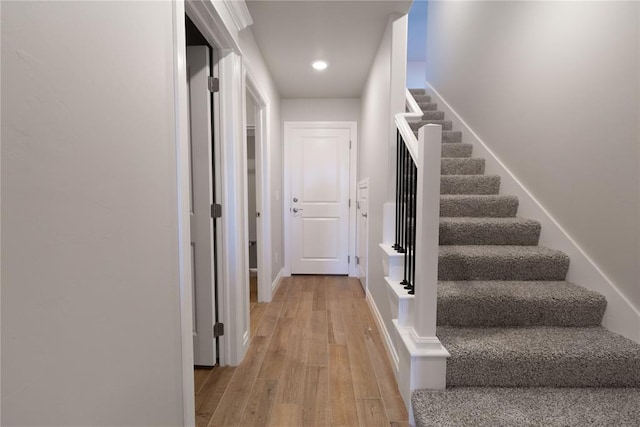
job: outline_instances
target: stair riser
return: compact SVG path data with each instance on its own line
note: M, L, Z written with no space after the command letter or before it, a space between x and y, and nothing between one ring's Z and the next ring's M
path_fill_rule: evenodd
M418 104L421 110L424 111L433 111L437 110L437 105L438 104L429 102L427 103L420 103Z
M470 158L472 154L473 147L471 144L453 143L443 143L442 146L441 156L444 158Z
M471 357L463 357L453 356L447 362L447 387L468 386L497 387L640 387L640 362L637 358L629 360L622 357L604 360L585 360L569 358L563 358L555 359L552 354L547 357L543 354L538 357L524 358L509 360L488 360Z
M440 198L440 217L492 217L496 218L515 217L517 212L519 203L517 198L512 196L480 197L469 196L465 197L445 197Z
M551 281L556 280L560 281L565 280L569 264L569 260L567 256L559 257L532 256L520 258L494 257L487 256L465 257L454 254L440 254L438 268L438 280L444 281L449 280L542 280Z
M498 194L500 186L500 177L496 176L445 176L447 175L441 177L441 194L446 195L465 195L494 195Z
M485 160L481 158L443 158L441 161L441 175L483 175L485 168Z
M511 299L505 298L476 300L468 298L443 297L439 296L438 301L437 322L439 326L477 327L518 326L545 326L584 327L600 325L607 303L603 301L589 301L569 302L553 300L524 300L516 298Z
M440 111L423 111L422 121L423 120L444 120L445 114L444 112Z
M523 224L505 224L501 225L495 224L456 224L440 223L439 242L440 245L511 245L534 246L538 244L540 233L540 224L532 222Z
M413 97L416 102L420 104L421 103L430 103L431 101L431 97L427 95L421 94L414 94Z
M444 131L443 129L442 136L442 142L445 143L461 143L462 141L462 132L458 131Z

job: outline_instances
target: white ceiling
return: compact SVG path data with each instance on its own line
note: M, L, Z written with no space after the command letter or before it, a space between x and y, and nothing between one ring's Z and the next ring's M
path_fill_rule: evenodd
M282 98L352 98L360 96L389 18L393 14L406 14L411 6L411 0L393 0L389 1L367 0L348 1L338 0L315 1L311 0L280 1L266 0L245 0L254 22L250 27ZM321 73L313 69L310 63L316 59L325 59L330 66Z

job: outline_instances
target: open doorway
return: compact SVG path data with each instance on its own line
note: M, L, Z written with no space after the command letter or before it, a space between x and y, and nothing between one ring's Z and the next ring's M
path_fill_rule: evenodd
M272 293L270 242L270 182L268 170L269 148L267 144L267 100L260 90L249 69L245 67L245 117L247 189L247 235L249 279L250 313L251 330L253 335L260 311L260 304L271 301Z

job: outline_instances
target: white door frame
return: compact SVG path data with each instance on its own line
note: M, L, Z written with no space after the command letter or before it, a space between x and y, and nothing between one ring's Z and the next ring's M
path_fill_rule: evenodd
M257 257L258 279L258 302L270 302L272 298L272 286L271 279L272 275L271 250L271 176L269 167L271 154L269 140L268 118L269 108L269 100L261 89L245 60L243 74L243 103L249 95L256 106L255 129L256 179L256 208L261 217L257 220ZM244 139L246 141L247 118L246 106L242 108L245 114L243 119ZM247 206L248 186L245 184L245 206ZM245 174L247 169L245 154ZM254 218L247 218L247 223ZM248 177L244 180L248 185ZM247 256L247 272L249 268Z
M356 242L356 211L355 207L357 184L357 159L358 147L357 122L353 121L284 121L284 189L283 206L285 239L284 276L291 276L291 266L292 246L291 242L292 234L291 228L292 224L290 212L291 207L291 190L290 186L291 172L290 164L291 160L291 132L295 129L328 128L349 129L351 132L350 167L349 197L351 202L349 208L349 253L350 259L348 273L350 277L357 277L357 269L355 264Z
M212 47L220 52L218 67L221 84L218 105L215 106L214 142L216 153L216 185L218 202L222 204L223 216L218 224L218 284L219 318L225 325L225 335L219 339L220 365L239 365L249 344L249 311L248 296L242 287L233 284L243 283L247 253L242 234L224 230L241 230L244 217L243 200L238 200L242 182L242 161L241 157L243 114L240 109L242 105L241 52L238 42L238 32L252 22L245 3L228 0L217 1L177 0L172 2L173 12L172 36L174 73L175 133L178 229L176 254L179 267L176 294L179 300L181 331L183 425L195 426L194 366L193 362L191 269L189 199L189 151L186 52L185 13L189 16Z
M367 204L366 208L367 222L367 229L362 231L365 233L366 239L364 247L364 253L366 264L364 271L365 282L363 286L367 295L369 292L368 286L369 282L369 269L368 244L369 234L368 230L369 196L369 178L367 177L358 182L357 187L357 205L360 209L356 210L362 210L361 191L367 189ZM363 254L359 252L359 246L357 241L356 244L356 253L361 261ZM357 219L359 221L358 215L362 215L362 212L357 212ZM356 238L359 240L361 236L357 234ZM358 270L358 278L360 278L360 273ZM360 269L361 264L356 267Z

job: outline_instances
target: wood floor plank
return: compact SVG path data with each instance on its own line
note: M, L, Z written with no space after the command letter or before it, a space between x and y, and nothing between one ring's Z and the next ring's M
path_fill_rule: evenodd
M263 316L267 309L268 304L264 303L253 303L250 310L250 336L253 337L258 329L258 327L261 321Z
M312 311L311 316L310 338L308 355L307 360L307 365L320 366L327 366L328 362L328 336L327 315L326 311Z
M327 426L329 421L328 414L328 404L329 394L328 385L329 381L328 374L328 370L326 366L307 366L306 370L304 390L304 399L302 409L302 425L311 427L314 426Z
M282 302L287 299L291 284L291 277L286 277L281 279L280 283L277 288L276 291L272 297L272 302Z
M195 397L196 427L206 427L209 423L221 400L235 371L235 367L216 367L212 369L206 382L202 387L200 391Z
M389 426L389 422L386 416L382 400L378 398L357 398L356 403L360 424L361 427L368 427Z
M358 418L353 386L353 382L349 362L348 350L346 345L329 345L329 362L330 422L332 426L353 426L358 425Z
M326 311L327 307L327 298L326 300L328 277L319 278L314 282L313 293L313 303L312 310L317 311Z
M283 369L287 362L287 355L288 349L291 343L290 337L294 318L280 317L274 331L262 365L257 378L266 379L279 379L282 373Z
M381 397L375 375L371 375L374 371L369 355L363 332L364 329L360 321L353 299L346 299L342 301L341 310L343 316L349 356L350 364L354 387L354 392L356 397Z
M270 420L272 408L274 404L278 385L278 381L270 379L257 379L254 385L245 410L240 422L240 426L247 427L262 427L268 425Z
M213 369L214 368L202 367L195 367L194 370L194 390L196 395L198 394L208 379Z
M225 426L235 426L239 425L242 414L245 408L252 388L264 358L269 340L268 337L256 335L253 339L246 355L242 363L238 366L236 371L209 425L210 427Z
M267 337L272 335L281 312L284 304L283 302L272 302L267 305L267 307L256 332L256 336L263 336Z
M302 405L286 403L278 403L275 404L271 414L271 419L269 425L271 427L298 427L302 426Z
M410 427L408 421L391 421L389 425L391 426L389 427Z
M304 390L304 381L306 370L306 363L309 344L309 323L305 320L307 316L306 311L310 320L312 300L299 302L300 309L297 316L293 321L286 357L286 361L280 377L280 386L278 396L278 403L286 403L301 404Z

